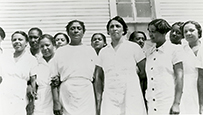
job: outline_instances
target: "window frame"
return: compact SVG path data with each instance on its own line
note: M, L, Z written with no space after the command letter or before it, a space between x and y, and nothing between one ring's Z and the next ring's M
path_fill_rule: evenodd
M136 9L136 7L132 7L136 5L135 4L134 0L131 0L131 4L133 12L132 16L133 15L132 19L133 17L133 20L130 20L124 17L122 18L128 23L145 23L149 22L153 19L155 18L155 7L154 7L155 5L154 0L149 0L151 4L150 3L151 9L151 17L136 17L136 12L137 14ZM110 2L110 15L112 19L114 17L117 16L117 7L116 0L109 0Z

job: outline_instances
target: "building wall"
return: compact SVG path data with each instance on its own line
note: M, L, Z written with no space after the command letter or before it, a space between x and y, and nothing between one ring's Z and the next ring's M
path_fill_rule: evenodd
M165 19L171 24L177 21L185 21L183 22L190 20L194 20L198 22L202 25L203 25L203 13L202 15L203 9L203 1L201 0L155 0L156 17L159 18L163 18Z
M107 36L107 40L109 43L110 39L107 34L106 29L106 24L108 20L116 15L114 11L116 7L115 0L0 0L0 26L3 27L6 32L6 37L4 42L3 40L2 47L5 49L12 49L11 43L10 41L12 33L18 30L21 30L26 32L32 27L38 27L42 29L44 33L47 33L53 35L58 32L62 32L66 33L65 31L65 27L70 20L77 19L85 22L86 28L86 32L82 43L90 45L90 39L92 34L96 32L102 32ZM177 21L182 21L193 20L198 21L203 26L203 1L201 0L151 0L152 4L153 14L152 20L154 18L162 18L167 20L171 24ZM125 21L128 23L129 29L127 37L135 30L141 30L145 32L148 37L147 26L148 22L139 23L135 22L131 22Z
M74 19L80 20L84 22L86 27L86 31L83 40L83 44L90 44L90 39L93 33L98 32L104 33L106 36L106 24L110 17L109 4L109 0L0 0L0 26L4 29L6 33L6 37L2 44L3 49L7 50L12 49L11 42L11 36L15 31L19 30L27 32L32 27L38 27L42 29L44 33L50 34L54 36L58 32L62 32L66 33L65 28L68 22Z

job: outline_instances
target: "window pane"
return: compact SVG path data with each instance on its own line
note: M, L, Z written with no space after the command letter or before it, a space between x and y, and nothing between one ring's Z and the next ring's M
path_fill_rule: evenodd
M149 2L149 0L135 0L135 2Z
M117 14L120 16L126 18L124 17L132 18L133 17L132 13L133 13L131 4L117 4Z
M151 17L151 10L150 3L136 3L135 5L137 12L137 17Z
M131 0L116 0L117 4L119 2L131 2Z

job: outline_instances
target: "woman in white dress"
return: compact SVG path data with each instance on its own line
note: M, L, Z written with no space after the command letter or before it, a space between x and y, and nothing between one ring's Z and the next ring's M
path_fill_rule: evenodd
M187 43L186 43L182 45L184 50L185 55L183 63L184 69L184 85L182 98L181 103L181 114L191 114L195 115L199 114L199 110L198 92L197 86L198 74L197 64L201 64L200 63L197 57L199 55L201 55L199 51L202 47L202 43L200 39L202 35L202 31L201 27L199 23L194 21L186 21L182 27L182 32Z
M72 20L74 21L70 21L66 27L66 30L71 40L70 44L62 47L56 50L56 52L53 58L50 63L51 63L51 65L52 79L59 75L61 82L59 88L59 101L63 108L63 114L66 115L94 115L96 114L95 109L96 111L95 104L95 99L93 87L92 82L93 78L93 74L95 67L95 63L96 53L92 47L90 46L86 46L82 44L82 39L85 32L85 26L83 22L78 20ZM54 103L55 107L58 103ZM56 114L60 114L58 111ZM60 110L61 107L57 108Z
M166 20L162 19L156 19L151 21L148 25L149 37L150 35L151 41L156 44L146 52L147 57L146 66L146 70L148 81L148 85L147 89L146 96L148 107L148 113L149 115L156 114L154 115L161 114L179 114L180 110L179 106L181 98L183 85L183 71L181 54L182 50L179 46L173 44L166 40L166 36L167 32L171 29L171 27Z
M100 61L98 62L98 66L102 67L104 74L105 78L104 79L104 90L102 98L101 109L101 115L145 115L146 113L146 109L145 107L141 89L138 75L142 75L145 76L145 71L143 71L145 66L145 57L143 52L139 45L135 43L127 41L126 37L123 35L126 35L127 31L127 26L123 19L121 17L117 16L108 21L107 26L107 31L111 38L111 44L108 45L101 50L99 54ZM138 67L140 71L139 72L141 73L137 74L136 71L136 67Z
M34 96L30 98L30 102L34 101L34 110L33 115L54 115L53 110L53 105L51 89L50 82L51 70L50 72L49 63L52 58L53 58L55 49L55 43L54 39L51 35L47 34L43 34L39 39L39 47L41 52L43 56L38 60L39 62L39 64L30 71L30 78L31 84L30 84L32 87L34 92L30 92L30 93L35 94L31 96ZM35 100L32 100L33 99Z
M0 98L1 100L0 108L1 110L0 111L2 115L25 115L26 113L26 92L27 82L29 78L29 72L33 67L37 65L37 61L35 57L30 54L26 49L26 47L28 43L28 37L26 33L22 31L17 31L12 34L11 39L12 44L15 52L10 55L7 55L7 57L3 62L5 66L2 68L5 76L3 76L3 80L0 88L1 94Z

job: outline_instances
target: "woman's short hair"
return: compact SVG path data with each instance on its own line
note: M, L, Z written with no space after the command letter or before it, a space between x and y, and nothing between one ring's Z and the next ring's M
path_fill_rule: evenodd
M185 25L190 23L195 25L195 26L198 31L198 37L201 38L202 36L202 30L201 26L198 22L194 21L188 21L184 23L181 30L184 37L184 27Z
M35 30L38 31L40 37L43 33L42 30L37 27L35 27L31 28L28 32L28 35L31 31Z
M124 20L122 20L124 19L119 16L117 16L109 20L106 26L108 35L109 33L108 34L109 28L109 26L111 22L111 21L115 20L119 22L123 27L123 31L124 31L123 35L127 35L126 34L128 30L128 27Z
M129 37L129 41L133 41L136 36L136 34L140 33L141 34L144 36L144 41L148 39L147 38L144 32L140 31L135 31L132 33L131 34Z
M172 27L176 25L180 26L181 28L183 26L184 22L174 22L176 23L172 24L171 28Z
M64 33L60 33L60 32L56 34L55 33L54 40L55 40L58 35L63 35L66 39L67 43L69 43L69 37Z
M106 40L106 36L104 34L100 33L94 33L91 38L91 43L93 41L93 37L96 35L101 35L103 40L105 44L107 44Z
M54 36L52 36L49 34L43 34L41 37L40 35L39 42L44 39L46 38L50 40L54 47L55 45L55 41L53 37Z
M6 36L4 31L0 26L0 35L2 39L3 41L5 37Z
M66 29L66 30L69 35L69 28L71 27L74 22L78 22L82 27L83 31L84 34L86 30L85 27L84 22L77 20L73 20L71 21L67 24Z
M148 25L149 28L150 25L154 25L156 27L156 31L160 32L161 34L165 34L171 30L171 27L167 21L163 19L155 19L151 21Z
M28 35L23 31L16 31L12 34L11 39L12 39L15 34L20 34L25 37L26 42L28 42Z

